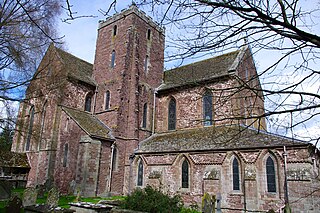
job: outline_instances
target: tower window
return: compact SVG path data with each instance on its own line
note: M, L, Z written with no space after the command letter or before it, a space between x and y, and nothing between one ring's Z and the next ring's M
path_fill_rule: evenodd
M116 53L115 50L113 50L111 56L111 65L110 63L111 68L114 68L115 66Z
M143 117L142 124L142 128L146 128L147 124L147 103L145 103L143 107Z
M151 38L151 29L148 29L147 32L147 39L150 40Z
M175 130L176 128L176 102L174 98L171 98L169 102L168 111L168 130Z
M108 110L110 107L110 92L108 89L105 94L105 110Z
M40 134L39 148L38 146L38 148L39 150L43 148L45 148L45 140L43 140L43 133L45 129L45 122L46 114L47 100L46 100L43 106L43 108L41 118Z
M138 173L137 186L142 186L143 184L143 164L141 158L138 165Z
M269 156L267 159L266 164L266 168L267 184L267 188L268 192L276 192L276 181L275 168L273 159Z
M150 56L146 55L144 66L144 72L147 73L148 71L149 57Z
M30 149L30 145L33 128L34 116L34 106L31 106L29 113L29 123L27 136L26 141L26 151L29 151Z
M67 165L68 154L68 150L69 148L67 142L64 146L64 150L63 161L63 167L66 167Z
M182 164L182 188L188 188L189 186L189 165L187 160L185 159Z
M234 158L232 166L233 176L233 190L240 190L240 176L239 167L239 163L237 158Z
M208 126L212 125L212 108L212 92L209 90L207 90L203 96L203 112L204 126Z
M113 30L113 36L116 36L117 34L117 25L114 25Z
M90 112L91 112L91 106L92 100L92 96L93 95L89 94L86 96L85 103L85 111Z

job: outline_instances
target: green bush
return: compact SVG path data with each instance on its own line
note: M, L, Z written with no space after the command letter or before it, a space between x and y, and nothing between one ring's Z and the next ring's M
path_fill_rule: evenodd
M153 213L178 213L182 210L183 204L183 202L180 196L178 195L171 197L168 195L161 192L160 190L152 188L151 186L147 186L146 188L142 189L137 188L133 193L125 198L121 206L123 208L132 210L148 212Z

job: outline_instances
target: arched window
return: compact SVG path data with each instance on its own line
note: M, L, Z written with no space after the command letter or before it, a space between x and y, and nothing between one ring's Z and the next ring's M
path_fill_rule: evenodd
M208 126L212 125L212 113L213 109L212 104L212 92L209 90L207 90L203 96L203 114L204 126Z
M41 117L40 135L39 145L38 149L39 147L39 150L43 148L45 148L45 140L43 140L43 132L45 129L45 122L46 114L47 100L46 100L43 106Z
M67 166L68 154L69 148L67 142L64 146L64 150L63 161L63 167L66 167Z
M137 182L137 186L142 186L143 184L143 163L141 159L140 160L138 166L138 175Z
M145 58L144 68L144 72L147 73L148 73L148 67L149 61L149 57L147 54Z
M117 169L117 148L115 147L113 148L112 159L112 171L116 171Z
M29 151L30 149L30 145L33 128L34 116L34 106L31 106L29 113L29 123L27 135L26 142L26 148L25 146L26 151Z
M267 159L266 164L266 168L267 184L267 188L268 192L276 192L276 179L275 168L273 159L269 156Z
M234 158L232 165L233 179L233 190L240 190L240 175L239 162L237 158Z
M142 128L146 128L147 124L147 103L145 103L143 107L143 115L142 124Z
M108 89L105 94L105 110L108 110L110 107L110 92Z
M169 102L168 111L168 130L175 130L176 128L176 102L174 98L171 98Z
M188 188L189 186L189 165L187 160L185 159L182 164L182 188Z
M147 39L150 40L151 38L151 29L148 29L147 32Z
M91 106L92 100L92 96L93 95L89 94L86 96L85 103L85 111L90 112L91 112Z
M113 30L113 36L116 36L117 34L117 25L114 25Z
M113 50L111 56L111 65L110 63L111 68L114 68L115 66L116 53L115 50Z

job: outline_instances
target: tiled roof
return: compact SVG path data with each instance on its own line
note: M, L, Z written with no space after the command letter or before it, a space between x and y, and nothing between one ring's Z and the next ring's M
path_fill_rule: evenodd
M72 79L78 80L94 86L97 85L92 76L93 69L93 65L79 58L75 57L75 56L60 49L56 47L55 47L57 52L62 60L64 64L66 72L68 72L68 77Z
M29 165L26 153L14 153L9 151L1 150L0 151L0 167L7 167L26 168L30 168L30 165Z
M110 140L114 140L114 138L111 133L109 128L105 125L98 118L91 114L87 112L62 106L62 110L68 114L79 126L81 128L90 136L92 137L105 139Z
M155 134L140 143L137 153L142 153L149 152L147 153L169 152L213 150L233 150L240 149L263 148L287 146L303 146L309 144L302 141L292 139L272 134L241 126L232 125L232 126L207 127L174 131L163 133Z
M164 76L163 83L158 87L158 91L162 91L179 87L189 85L195 85L195 86L199 83L206 81L212 80L216 78L225 76L230 75L229 71L235 71L231 69L236 68L235 64L238 55L240 55L243 50L239 50L225 54L212 58L198 62L183 66L170 70L164 72Z

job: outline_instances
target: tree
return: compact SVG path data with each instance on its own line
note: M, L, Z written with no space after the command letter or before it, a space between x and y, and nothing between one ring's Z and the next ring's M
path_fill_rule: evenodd
M316 2L308 3L301 0L268 0L264 1L248 0L158 0L143 0L135 2L138 6L152 13L156 20L166 27L167 45L167 62L176 61L182 63L192 57L195 58L230 50L249 44L254 54L264 53L274 60L261 70L258 76L262 82L262 89L250 86L250 82L256 79L251 78L243 82L243 88L239 88L239 92L245 88L257 93L263 92L266 102L265 114L250 117L250 119L258 119L265 117L279 129L285 130L284 134L289 134L294 137L298 136L311 142L317 143L320 139L320 135L309 136L304 133L311 127L317 128L319 124L320 103L319 86L318 82L320 75L317 65L319 60L320 37L314 32L316 24L316 18L319 14L319 6ZM113 1L106 10L106 14L116 7L117 1ZM298 133L303 129L303 134Z
M61 8L58 0L5 0L0 2L0 90L0 100L2 108L9 108L5 111L11 111L12 103L9 101L18 101L22 99L26 87L32 79L32 76L36 70L39 61L42 57L45 50L51 42L58 42L59 38L57 37L55 25L57 16L60 14ZM2 112L0 122L3 123L10 117Z

